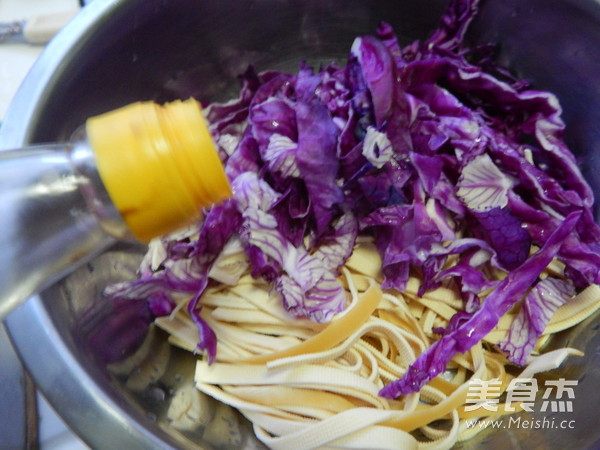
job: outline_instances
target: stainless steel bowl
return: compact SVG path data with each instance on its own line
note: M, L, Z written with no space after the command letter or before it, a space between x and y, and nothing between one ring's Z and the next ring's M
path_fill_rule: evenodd
M64 140L88 117L133 101L150 99L165 101L191 93L207 101L228 99L237 93L237 76L250 62L260 70L270 68L295 70L302 58L314 65L336 59L343 62L354 36L372 32L381 18L393 24L404 44L425 36L434 28L446 2L434 0L237 0L231 3L220 0L95 0L49 45L19 90L2 126L2 147L17 147L29 143ZM142 249L119 245L21 307L8 318L9 331L22 358L41 390L74 431L93 448L160 448L205 445L196 436L177 433L163 417L173 387L191 374L190 360L173 350L170 369L162 378L139 392L129 389L88 346L91 327L81 316L92 307L96 312L96 327L109 312L99 304L99 294L106 283L133 276ZM482 12L470 32L472 42L501 42L500 60L519 74L533 81L537 87L557 93L564 107L564 116L569 125L568 142L581 158L586 176L596 191L600 192L600 5L595 0L484 0ZM579 381L570 420L575 420L575 429L508 429L486 432L462 447L513 448L599 448L600 429L596 412L600 379L599 321L597 317L557 339L587 351L583 359L571 359L558 375ZM260 447L244 427L240 446Z

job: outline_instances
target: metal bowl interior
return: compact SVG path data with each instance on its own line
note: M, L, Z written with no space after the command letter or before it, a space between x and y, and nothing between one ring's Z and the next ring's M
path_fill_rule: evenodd
M234 4L217 0L119 0L96 0L50 44L25 81L10 108L2 129L2 147L16 147L29 143L66 140L85 118L138 100L164 101L192 94L204 101L225 100L237 95L237 77L251 63L259 70L271 68L294 71L302 59L315 66L333 60L343 63L355 35L372 33L381 19L392 24L404 44L425 36L435 27L446 1L320 0L237 0ZM169 372L142 392L131 390L90 351L86 327L81 327L81 315L93 307L102 319L101 291L106 284L134 276L143 248L120 245L94 259L67 278L23 305L7 319L10 334L23 360L41 390L75 432L93 448L154 448L206 446L198 436L181 433L172 428L163 414L173 388L191 375L191 359L173 349ZM551 2L540 0L483 0L481 13L468 34L473 43L500 42L499 60L539 88L554 91L563 105L569 143L582 162L586 177L596 192L600 192L600 84L600 5L594 0L566 0ZM596 335L600 323L597 317L556 338L554 345L568 343L587 352L583 358L571 359L553 375L579 380L572 413L554 413L557 419L575 420L575 430L518 428L489 430L461 445L465 448L546 448L598 448L600 436L595 409L600 381L600 340ZM249 428L244 426L240 447L260 448Z

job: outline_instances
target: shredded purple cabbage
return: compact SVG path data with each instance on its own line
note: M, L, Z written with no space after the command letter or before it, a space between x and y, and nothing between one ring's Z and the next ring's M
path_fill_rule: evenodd
M564 239L572 232L581 213L575 212L568 216L547 240L544 246L516 269L510 272L506 278L497 284L494 290L474 313L461 317L461 322L435 342L410 366L404 377L389 384L380 390L380 395L385 397L392 398L418 391L430 380L445 370L446 366L457 353L464 353L486 336L497 324L500 318L506 313L521 299L543 271L558 253Z
M548 277L536 283L527 295L517 316L510 328L508 336L498 346L510 355L510 360L519 365L526 365L528 357L552 316L557 309L574 296L575 290L570 280L566 280Z
M466 351L496 326L500 317L516 304L522 309L506 340L499 345L513 362L525 365L536 341L553 312L579 289L600 281L600 229L592 219L592 194L563 138L564 126L558 101L551 93L536 91L492 62L493 46L469 49L463 37L478 8L478 0L451 0L438 29L426 40L401 47L390 25L382 22L374 36L360 36L352 43L345 66L333 63L316 70L303 63L296 74L273 71L258 74L251 67L241 77L240 98L223 105L210 105L207 116L234 191L234 198L209 210L199 228L189 234L162 240L154 250L155 261L145 260L138 281L112 286L106 292L115 298L147 299L154 314L168 314L172 307L163 292L185 292L194 295L188 309L199 329L199 349L207 352L210 361L216 356L216 337L200 316L201 294L210 282L209 270L229 239L240 239L250 261L252 275L270 281L287 309L296 316L326 322L345 307L345 294L335 276L351 253L358 235L372 236L382 256L385 288L404 289L411 274L421 274L421 294L450 279L457 282L465 305L433 345L412 364L404 377L383 388L380 395L391 398L416 391L443 370L454 354ZM553 257L564 262L569 283L538 278ZM509 274L501 281L489 279L481 268L488 264ZM456 260L452 267L445 266L449 256ZM480 293L492 291L484 301Z

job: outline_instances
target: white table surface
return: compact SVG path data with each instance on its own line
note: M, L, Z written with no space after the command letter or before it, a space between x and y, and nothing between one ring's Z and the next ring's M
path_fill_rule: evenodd
M43 50L43 46L28 45L20 42L0 43L0 121L4 116L8 105L12 99L18 87L34 62ZM0 22L8 22L26 19L34 15L66 11L79 8L79 0L0 0Z
M5 114L6 110L22 81L44 48L43 46L35 46L24 43L13 41L0 44L0 124ZM79 450L87 448L68 428L52 408L39 393L38 395L39 435L40 446L41 450ZM66 11L79 8L79 0L0 0L0 22L23 20L34 15ZM2 446L0 436L0 447Z

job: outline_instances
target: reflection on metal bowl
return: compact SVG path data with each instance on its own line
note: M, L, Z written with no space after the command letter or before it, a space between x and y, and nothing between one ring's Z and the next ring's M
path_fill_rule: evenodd
M250 62L259 70L272 68L294 71L302 59L314 65L335 60L343 62L355 35L372 33L380 19L392 23L404 44L427 35L435 26L445 5L445 1L321 0L239 0L235 2L184 0L96 0L50 44L30 73L9 109L2 131L3 145L15 148L29 143L65 140L87 117L139 100L167 101L178 97L192 79L199 88L192 94L206 101L228 99L237 93L237 76ZM191 376L193 366L188 356L165 346L160 333L143 343L147 331L143 322L116 351L152 348L147 353L137 352L129 365L106 365L107 356L92 353L86 343L102 325L102 320L111 314L99 300L104 285L133 275L144 249L118 245L22 306L8 318L9 331L25 363L41 390L74 431L93 448L160 448L197 446L211 448L220 443L208 440L209 434L178 432L165 417L171 397ZM566 0L551 2L539 0L486 0L468 38L476 42L500 42L500 60L518 74L533 81L537 87L555 92L563 104L569 142L582 161L585 174L596 191L600 191L600 138L600 5L594 0ZM575 430L517 428L489 430L461 446L465 448L593 448L600 443L595 411L600 372L598 321L597 317L556 338L587 352L584 358L571 360L556 375L579 381L569 420L574 420ZM248 424L238 417L238 426L223 446L260 448Z

